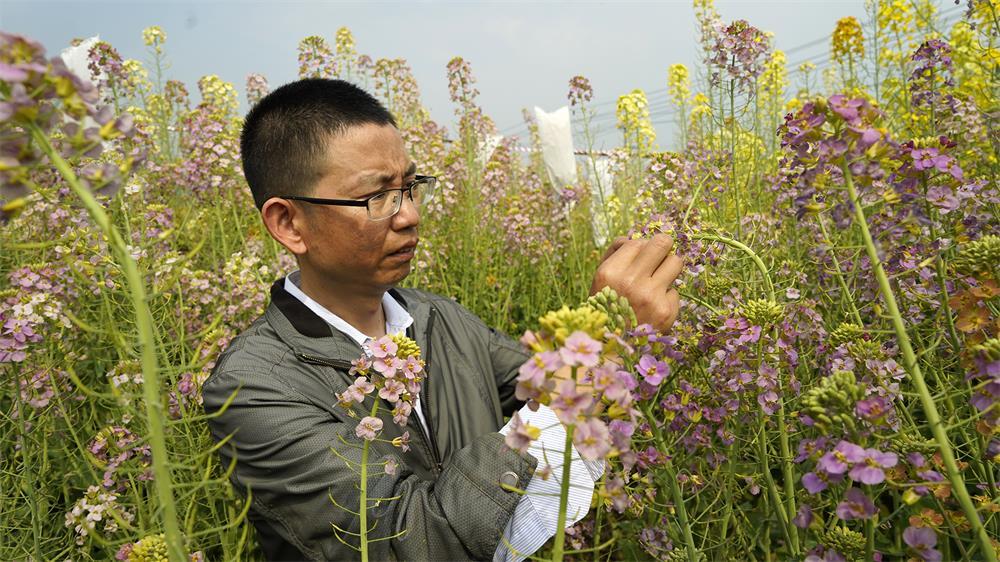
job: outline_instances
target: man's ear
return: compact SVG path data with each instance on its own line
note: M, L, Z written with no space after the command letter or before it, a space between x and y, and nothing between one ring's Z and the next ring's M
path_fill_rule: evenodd
M304 254L307 248L303 237L304 219L304 213L292 204L289 200L273 197L266 201L261 210L262 219L266 228L274 239L291 252L297 256Z

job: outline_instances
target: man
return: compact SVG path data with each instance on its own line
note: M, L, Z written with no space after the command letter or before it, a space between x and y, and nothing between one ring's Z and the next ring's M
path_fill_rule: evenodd
M236 461L231 481L251 501L250 514L266 557L276 560L328 560L358 557L341 539L356 542L358 523L358 477L331 449L354 463L361 461L354 432L357 421L337 406L336 396L351 384L350 361L362 355L362 342L401 330L417 341L426 363L426 382L405 430L395 425L387 414L382 439L410 439L408 452L383 441L372 441L369 462L393 459L400 469L370 478L370 498L392 498L370 509L369 521L379 521L371 537L394 537L369 544L372 559L443 560L503 558L503 535L523 496L502 487L501 482L524 489L532 480L537 461L505 448L499 429L505 419L523 405L514 396L517 372L527 355L518 343L492 329L452 300L418 290L395 288L408 274L418 241L419 203L434 185L434 179L418 176L391 115L369 94L343 81L308 79L282 86L258 103L248 114L242 137L242 157L246 178L270 235L296 256L300 270L274 283L267 312L230 344L202 389L214 439L225 442L219 451L225 466ZM631 299L641 320L666 330L677 315L678 295L670 287L684 264L670 252L672 241L663 236L644 241L615 241L594 278L594 291L608 285Z

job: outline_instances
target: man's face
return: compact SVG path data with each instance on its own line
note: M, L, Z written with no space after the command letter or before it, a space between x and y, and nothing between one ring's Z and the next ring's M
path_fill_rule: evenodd
M320 278L335 286L354 291L383 291L403 280L409 272L418 238L419 211L411 199L404 194L399 212L390 218L377 221L369 220L366 207L331 206L296 203L303 208L302 237L307 249L300 259L303 268L310 267ZM324 171L310 195L314 197L334 199L362 199L386 189L399 188L414 178L415 167L408 155L398 130L390 125L367 124L351 128L328 141Z

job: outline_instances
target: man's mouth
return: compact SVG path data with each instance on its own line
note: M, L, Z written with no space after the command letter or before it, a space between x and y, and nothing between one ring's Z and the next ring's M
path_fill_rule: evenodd
M417 242L413 242L402 247L393 253L389 254L390 257L407 258L411 258L414 256L416 247L417 247Z

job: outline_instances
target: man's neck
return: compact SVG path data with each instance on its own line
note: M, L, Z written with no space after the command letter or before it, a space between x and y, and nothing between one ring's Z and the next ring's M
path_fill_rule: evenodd
M382 304L383 291L372 290L368 291L352 291L344 288L332 286L326 282L322 282L302 269L300 273L300 289L313 300L366 335L376 338L386 335L385 329L386 319Z

